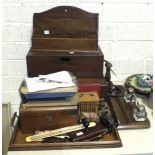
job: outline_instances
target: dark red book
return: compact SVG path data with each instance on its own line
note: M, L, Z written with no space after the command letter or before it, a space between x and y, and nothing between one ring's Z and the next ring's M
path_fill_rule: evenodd
M92 92L96 91L100 97L101 91L101 80L96 78L91 78L93 79L89 78L81 78L83 79L79 79L78 82L78 92Z
M96 91L100 97L100 85L98 84L81 84L80 86L79 84L78 91L79 92L92 92Z

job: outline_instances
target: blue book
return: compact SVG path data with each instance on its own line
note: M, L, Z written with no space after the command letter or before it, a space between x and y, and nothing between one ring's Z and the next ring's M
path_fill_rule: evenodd
M28 102L29 101L43 101L56 100L60 100L73 97L75 94L76 93L70 92L65 92L67 93L63 92L65 93L35 93L21 94L22 99L24 103Z

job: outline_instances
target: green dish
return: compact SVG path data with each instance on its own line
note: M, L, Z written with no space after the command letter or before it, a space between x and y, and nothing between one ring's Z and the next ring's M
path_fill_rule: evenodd
M134 88L135 92L138 93L146 95L149 95L151 93L152 87L153 86L146 86L148 87L140 85L139 81L140 83L139 79L143 79L141 78L146 75L148 76L152 76L148 74L136 74L131 76L130 76L127 78L125 83L126 87L130 87Z

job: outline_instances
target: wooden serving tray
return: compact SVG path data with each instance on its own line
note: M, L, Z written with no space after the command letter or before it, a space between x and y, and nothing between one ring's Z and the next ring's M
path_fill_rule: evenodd
M111 107L112 108L119 125L118 126L117 128L120 129L137 129L148 128L150 127L150 123L148 119L148 118L144 121L136 121L133 116L133 108L137 105L133 102L132 104L131 102L131 106L125 101L124 97L110 97L110 101Z
M31 134L26 134L22 133L19 127L19 122L16 123L15 129L13 133L12 138L10 142L9 147L8 149L12 151L33 150L44 150L61 149L71 149L80 148L78 149L87 148L104 148L117 147L121 147L122 145L121 140L118 133L117 129L114 129L112 133L110 134L105 135L99 139L95 141L91 141L75 142L70 142L52 143L32 142L30 143L25 142L25 138L28 136L33 135Z

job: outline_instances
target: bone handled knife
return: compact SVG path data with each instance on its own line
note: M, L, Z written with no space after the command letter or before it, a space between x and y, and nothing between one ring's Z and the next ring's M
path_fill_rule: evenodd
M51 137L67 133L83 129L86 127L82 124L78 124L80 125L75 125L66 127L53 130L50 130L43 132L30 136L26 137L26 142L38 141L42 141L43 139L44 138ZM88 128L90 128L96 126L96 123L94 122L90 122Z

